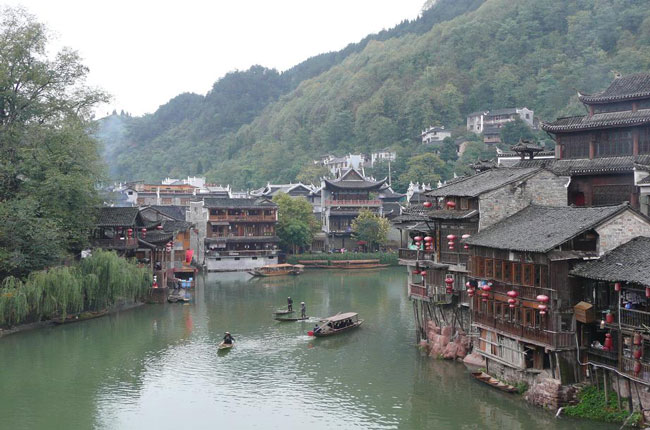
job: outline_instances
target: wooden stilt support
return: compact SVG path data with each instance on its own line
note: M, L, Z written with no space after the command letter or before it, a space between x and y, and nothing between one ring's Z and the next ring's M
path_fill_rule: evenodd
M619 375L616 375L617 393L617 403L618 409L620 412L623 408L622 409L621 392L620 379Z
M603 369L603 386L605 398L605 404L608 405L609 405L609 396L607 382L607 371L604 367Z
M628 378L625 378L625 381L628 394L628 399L627 397L628 403L628 408L630 413L634 412L633 411L633 406L632 393L630 381Z

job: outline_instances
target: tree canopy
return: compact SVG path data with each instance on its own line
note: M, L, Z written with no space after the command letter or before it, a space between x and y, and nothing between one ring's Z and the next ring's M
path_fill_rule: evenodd
M98 202L96 185L101 177L102 168L95 141L89 137L91 110L94 105L108 98L103 92L87 87L84 83L88 70L81 62L77 53L66 47L52 57L48 56L48 30L22 9L3 8L0 24L0 278L10 275L22 276L29 272L59 262L65 253L78 251L87 241L89 231L94 222L93 209Z
M313 214L311 205L304 197L291 197L285 193L279 193L272 199L278 206L278 222L276 226L276 232L279 238L282 249L296 253L298 249L307 247L311 244L313 235L318 229L318 223Z
M353 236L360 241L365 241L371 251L375 251L377 247L386 243L390 226L388 219L375 214L368 210L365 209L360 211L358 216L353 220L352 225Z

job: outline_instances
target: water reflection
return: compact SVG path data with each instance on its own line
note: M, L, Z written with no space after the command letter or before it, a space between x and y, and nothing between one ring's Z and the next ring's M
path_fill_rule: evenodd
M353 273L326 271L308 272L300 276L251 281L247 274L212 274L199 278L191 303L149 306L102 319L5 338L0 341L0 428L132 429L205 428L230 427L240 429L254 428L367 429L532 429L552 427L560 429L613 428L584 422L556 421L552 415L473 381L460 365L423 358L413 344L412 307L405 295L403 270L389 269L376 272ZM315 339L306 335L318 318L345 311L356 311L367 321L358 329L335 337ZM282 323L272 320L272 311L285 305L287 296L307 303L308 313L316 317L307 321ZM236 338L236 348L224 355L216 354L216 347L227 330Z

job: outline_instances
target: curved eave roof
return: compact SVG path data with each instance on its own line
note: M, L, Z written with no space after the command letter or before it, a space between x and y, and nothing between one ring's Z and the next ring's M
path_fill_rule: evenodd
M638 73L624 76L614 79L607 89L601 92L594 94L583 94L578 91L578 97L580 101L586 104L602 104L614 102L632 100L646 98L650 97L650 73Z
M620 127L629 127L647 124L650 124L650 109L642 109L634 112L633 111L611 112L595 114L591 116L580 116L561 118L553 122L546 123L542 121L541 128L545 131L552 133L572 132Z
M376 182L364 180L364 181L351 180L347 181L346 180L340 181L331 181L326 179L324 180L326 188L343 189L349 190L350 189L356 189L373 190L378 189L386 183L386 179Z

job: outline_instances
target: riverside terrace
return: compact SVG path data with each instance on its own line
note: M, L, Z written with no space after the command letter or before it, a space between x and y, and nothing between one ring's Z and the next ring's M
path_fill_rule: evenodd
M472 291L473 325L480 335L473 349L484 357L491 373L511 381L525 382L531 386L531 394L547 378L558 380L558 387L579 381L581 377L576 360L574 308L581 296L578 285L569 278L569 272L575 264L589 258L595 258L638 236L650 236L650 221L627 204L595 208L530 206L469 238L464 242L470 246L471 278L484 288ZM543 396L538 396L536 401L544 401Z

